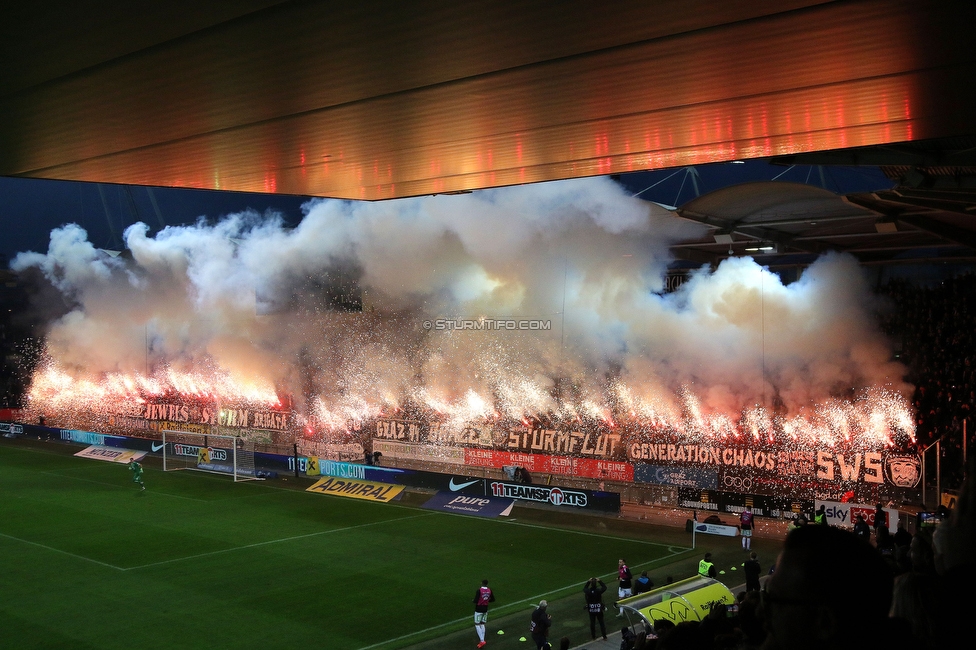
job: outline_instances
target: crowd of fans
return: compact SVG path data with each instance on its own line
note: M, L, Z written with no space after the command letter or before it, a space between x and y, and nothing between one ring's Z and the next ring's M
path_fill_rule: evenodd
M971 453L976 402L976 331L971 325L976 319L976 275L968 274L930 286L899 280L889 281L881 291L891 301L881 323L908 369L907 381L916 387L913 397L919 450L940 441L942 487L961 491L950 517L933 528L920 528L913 536L902 527L892 536L883 525L865 537L825 525L809 525L790 530L774 572L760 591L740 593L735 607L715 606L702 622L656 622L653 630L621 643L629 650L714 650L804 650L808 648L849 648L875 646L891 649L932 650L957 644L956 607L966 602L976 576L976 490Z
M621 650L801 650L817 648L856 648L876 646L891 650L935 650L957 644L956 607L962 605L976 575L973 552L976 547L976 481L968 479L951 517L933 529L925 527L912 536L902 526L894 536L883 526L876 528L873 538L864 539L845 529L811 524L790 530L775 568L761 589L740 593L736 606L715 605L703 620L682 622L656 621L653 631L622 638Z
M890 280L881 291L890 299L891 307L882 318L883 329L893 340L901 358L908 368L907 381L915 386L913 403L916 414L916 433L919 447L924 448L939 440L942 455L940 465L942 485L945 489L957 489L962 481L964 458L963 432L965 427L968 449L974 441L974 422L973 413L976 408L976 331L972 325L976 316L976 275L967 274L929 286L902 280Z

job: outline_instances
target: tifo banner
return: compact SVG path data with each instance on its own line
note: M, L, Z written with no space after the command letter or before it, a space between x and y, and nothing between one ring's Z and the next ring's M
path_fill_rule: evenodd
M324 460L341 461L350 461L357 462L362 460L364 455L364 450L362 445L357 443L335 444L300 439L297 443L298 453L305 456L314 456Z
M374 437L381 439L435 445L450 445L466 447L481 447L533 453L587 457L611 458L623 454L622 439L620 433L601 431L553 430L527 427L497 428L487 425L470 425L458 427L433 422L411 421L380 418L376 421Z
M399 497L405 486L330 477L318 481L305 491L382 502L389 502Z
M448 492L437 492L437 493L422 506L423 508L468 515L487 517L508 516L514 504L514 499L502 499L480 496L469 496Z
M521 466L531 473L562 475L623 482L630 482L634 480L634 465L624 462L528 453L512 452L475 448L464 448L464 464L468 465L501 469L506 466Z
M720 472L719 487L771 494L787 494L800 489L805 492L819 491L835 493L858 486L864 487L888 485L900 488L916 488L921 477L919 456L912 454L891 452L885 449L860 452L843 452L831 450L795 450L759 445L752 447L717 445L646 443L633 442L627 446L628 457L634 461L652 461L647 464L660 467L713 469ZM733 485L737 482L749 482L749 487Z
M133 460L139 461L145 457L147 452L122 449L97 445L92 445L74 454L75 456L119 463L127 463Z
M862 516L870 527L874 528L876 507L865 504L856 504L817 500L814 505L817 511L822 504L825 508L825 514L829 525L852 528L858 515ZM892 534L897 532L899 517L898 510L893 508L883 508L886 518L884 524Z
M431 445L399 442L381 439L373 439L373 452L380 452L383 457L422 461L429 461L453 464L464 464L465 460L464 449L460 447Z

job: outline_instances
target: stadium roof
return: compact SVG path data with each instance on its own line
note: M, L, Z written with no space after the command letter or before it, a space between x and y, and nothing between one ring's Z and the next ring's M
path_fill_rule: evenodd
M970 264L976 260L976 138L950 139L774 158L770 161L781 166L806 166L809 174L823 165L881 161L892 163L880 167L890 181L890 186L871 191L833 192L807 183L762 181L732 184L689 200L674 210L679 217L709 226L706 236L673 246L677 258L694 264L715 263L728 256L746 253L759 257L769 266L805 265L826 251L850 252L863 264L887 264L927 262L956 262Z
M970 36L976 5L925 0L730 2L723 0L594 3L588 0L498 0L342 3L253 0L200 3L180 0L133 10L130 2L105 0L82 3L55 1L6 7L0 26L0 175L368 199L444 193L531 182L970 135L976 100L976 52Z
M696 265L755 248L771 264L805 264L822 250L847 250L866 263L940 259L973 261L974 251L976 58L969 31L976 18L976 4L926 0L727 2L722 0L594 3L588 1L496 0L345 3L260 0L203 3L180 0L135 11L122 0L56 1L8 7L0 24L0 176L368 199L460 192L512 184L680 167L722 161L765 159L784 165L869 165L884 168L894 187L837 196L800 184L758 183L718 190L679 206L675 214L709 226L708 237L675 246L676 256Z

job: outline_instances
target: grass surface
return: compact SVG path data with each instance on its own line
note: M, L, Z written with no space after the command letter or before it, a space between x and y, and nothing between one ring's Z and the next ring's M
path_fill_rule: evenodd
M611 572L620 556L634 567L655 568L680 560L696 562L675 540L650 540L632 530L611 530L591 517L579 525L563 514L540 511L511 519L486 519L437 513L402 504L381 504L304 492L296 480L235 483L226 477L184 471L164 473L150 460L146 465L147 492L140 494L125 465L72 457L77 446L0 439L0 633L3 647L96 649L213 648L287 648L316 646L351 650L441 646L454 636L474 646L471 597L484 576L499 596L491 620L517 620L519 629L527 627L528 613L539 599L565 600L582 613L579 590L590 575L604 576L608 583L607 603L616 595ZM493 648L526 647L516 639L525 632L515 628L505 637L491 638Z

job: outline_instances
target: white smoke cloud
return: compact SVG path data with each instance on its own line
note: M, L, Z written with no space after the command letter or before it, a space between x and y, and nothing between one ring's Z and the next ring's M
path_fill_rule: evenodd
M131 259L113 259L99 253L75 224L54 230L47 254L23 253L12 262L15 270L37 267L76 307L49 328L48 353L62 366L78 373L147 372L147 366L222 370L242 379L265 381L300 397L321 397L325 403L384 403L420 395L430 403L478 405L480 399L496 400L512 413L555 408L551 390L558 378L570 378L581 395L600 402L606 395L608 374L620 379L639 399L674 409L682 390L692 390L708 408L730 413L775 395L788 409L801 409L820 399L864 386L886 384L901 390L902 367L889 361L889 350L874 321L872 297L853 259L837 255L823 257L789 287L749 258L730 258L714 269L701 269L675 293L660 296L671 243L699 231L656 206L631 197L609 179L586 179L471 193L372 203L320 200L307 203L305 217L295 229L287 229L278 218L247 213L226 216L218 222L166 228L151 238L144 223L131 226L124 234ZM357 277L368 307L364 313L323 312L310 294L319 278L340 271ZM552 323L547 331L427 332L420 326L426 318L536 318ZM262 300L281 304L300 296L297 310L261 316Z

